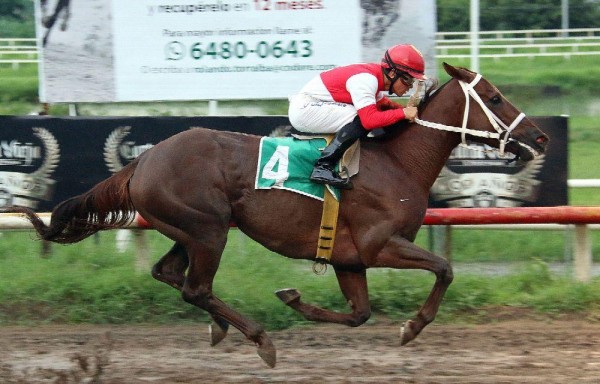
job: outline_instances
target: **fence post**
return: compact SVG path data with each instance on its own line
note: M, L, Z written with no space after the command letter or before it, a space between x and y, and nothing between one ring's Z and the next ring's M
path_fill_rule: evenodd
M435 254L443 257L450 262L452 261L451 246L452 241L451 238L451 225L430 225L429 228L430 251Z
M588 226L584 224L575 225L574 237L575 235L574 244L574 271L575 279L582 282L588 282L591 276L592 258L590 234L590 230Z

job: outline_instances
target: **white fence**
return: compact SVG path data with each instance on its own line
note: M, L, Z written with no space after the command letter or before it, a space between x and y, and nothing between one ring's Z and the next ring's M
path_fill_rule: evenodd
M479 51L479 57L499 59L503 57L524 57L561 56L567 59L576 55L600 55L600 28L579 28L575 29L510 30L492 31L482 31L478 33ZM21 64L38 63L39 56L35 38L0 38L0 64L10 64L16 69ZM450 58L469 58L471 50L471 37L470 32L437 32L436 37L436 56L443 59Z
M0 64L10 64L13 69L18 69L20 64L29 64L33 63L37 64L39 59L39 54L35 38L0 38Z
M480 58L524 57L561 56L567 59L576 55L600 55L600 28L581 28L579 29L565 29L521 30L487 31L479 32L477 38ZM440 58L471 58L471 37L470 32L437 32L436 37L436 56Z

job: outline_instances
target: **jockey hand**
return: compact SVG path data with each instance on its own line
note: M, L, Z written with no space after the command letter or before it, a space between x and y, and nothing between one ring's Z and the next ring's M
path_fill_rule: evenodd
M418 111L417 107L405 107L403 110L405 115L405 119L406 119L412 122L418 117Z

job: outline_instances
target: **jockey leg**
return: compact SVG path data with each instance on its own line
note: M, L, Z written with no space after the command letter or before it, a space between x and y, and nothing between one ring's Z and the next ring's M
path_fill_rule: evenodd
M336 165L348 148L357 140L366 135L369 132L363 128L357 115L354 120L341 128L336 134L334 138L331 142L322 152L321 156L317 161L310 177L311 181L321 184L326 184L343 189L352 189L352 183L347 179L340 177L339 173L335 170Z

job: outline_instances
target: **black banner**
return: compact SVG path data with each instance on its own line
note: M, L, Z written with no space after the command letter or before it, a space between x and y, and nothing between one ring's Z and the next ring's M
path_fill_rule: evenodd
M15 204L30 207L41 212L50 211L59 202L84 192L122 167L141 153L161 141L177 133L195 127L234 131L266 136L290 126L286 116L236 117L98 117L0 116L0 207ZM515 201L518 205L537 206L567 205L567 118L542 117L533 119L551 138L550 149L544 158L531 166L505 166L506 161L488 157L473 159L457 156L451 158L435 187L442 185L443 199L438 199L434 195L433 205L444 206L461 199L477 203L481 206L492 202ZM467 197L464 191L475 191L476 199ZM488 180L482 179L482 174L494 176ZM526 191L534 191L533 196L526 195ZM527 178L533 179L533 184L527 184ZM516 192L515 197L508 192ZM502 176L503 172L511 176Z
M270 135L274 130L290 125L287 117L109 117L66 117L30 116L20 117L0 116L0 206L16 204L30 207L41 212L48 212L59 202L84 192L119 169L145 150L173 135L194 127L201 127L219 130L237 131L257 135Z

